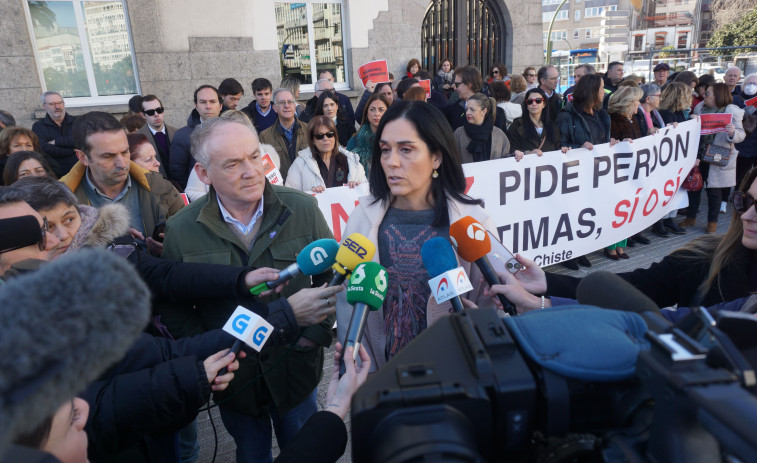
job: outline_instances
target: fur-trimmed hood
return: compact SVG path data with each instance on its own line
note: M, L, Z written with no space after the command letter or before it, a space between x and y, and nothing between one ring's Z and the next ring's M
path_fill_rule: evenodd
M91 206L82 205L76 206L81 216L82 223L71 244L69 249L79 249L83 247L90 247L97 248L106 247L117 238L128 234L129 230L130 216L128 210L121 204L114 203L106 205L98 209Z

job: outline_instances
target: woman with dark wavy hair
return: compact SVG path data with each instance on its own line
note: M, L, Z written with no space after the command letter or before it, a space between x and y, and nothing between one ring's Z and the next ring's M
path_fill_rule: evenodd
M496 234L496 227L479 201L465 195L466 183L450 126L441 111L428 103L400 101L392 105L382 118L374 139L370 185L371 195L360 199L360 203L350 216L342 236L357 232L362 234L378 247L373 260L385 267L388 274L389 288L383 306L369 314L363 341L376 369L382 366L427 327L434 314L448 311L448 307L439 308L433 300L428 283L430 278L421 260L420 249L424 242L433 237L449 237L449 225L466 216L471 216ZM338 335L343 340L353 309L341 295L337 303ZM462 266L467 272L475 289L466 297L475 302L483 294L477 267L461 260Z
M11 185L21 178L29 176L46 177L57 179L56 175L48 163L44 155L35 151L20 151L14 153L8 158L3 171L2 180L5 185Z

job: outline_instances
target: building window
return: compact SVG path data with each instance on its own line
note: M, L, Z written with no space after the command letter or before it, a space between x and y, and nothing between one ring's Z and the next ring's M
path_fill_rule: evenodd
M551 40L554 44L554 42L558 42L563 40L567 40L567 31L563 30L564 31L552 31L551 36Z
M575 29L573 33L573 39L578 39L579 37L579 31L580 31L579 29Z
M604 11L604 7L592 7L590 8L585 8L585 12L584 14L585 18L598 17L602 15Z
M568 18L568 11L566 10L562 10L557 13L557 14L555 18L555 21L567 20ZM556 14L553 12L543 12L543 22L552 22L552 17Z
M581 17L581 13L580 9L576 9L575 11L574 9L574 20L576 21L580 21Z
M314 91L313 85L317 80L318 72L326 70L331 72L337 89L348 89L347 75L345 66L343 32L342 5L341 0L319 0L321 1L275 2L275 13L281 74L282 78L291 76L297 78L303 84L302 92Z
M545 5L547 5L558 4L562 2L562 0L542 0L542 4Z
M678 36L678 40L677 47L679 49L685 49L687 48L688 38L688 32L680 32Z
M127 102L129 98L139 92L136 69L125 1L79 0L50 0L46 1L27 1L28 18L34 38L34 47L43 90L59 92L73 106L93 104L117 104Z

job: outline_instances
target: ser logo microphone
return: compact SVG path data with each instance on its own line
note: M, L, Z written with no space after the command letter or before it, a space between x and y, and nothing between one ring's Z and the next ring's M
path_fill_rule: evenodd
M265 344L273 330L273 326L269 324L266 320L239 305L232 315L224 325L223 330L259 352Z
M356 254L360 259L365 259L367 254L367 249L361 245L357 242L348 237L347 237L341 245L346 247Z
M323 248L319 247L315 247L310 254L310 259L314 266L320 265L328 256L327 252Z

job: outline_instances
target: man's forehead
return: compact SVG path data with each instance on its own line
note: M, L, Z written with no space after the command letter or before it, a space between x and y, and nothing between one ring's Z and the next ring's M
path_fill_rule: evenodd
M0 219L3 219L31 215L36 217L41 226L42 222L42 216L36 211L26 202L21 201L7 204L0 204Z
M208 151L211 157L223 156L225 154L230 154L227 148L228 144L235 143L240 141L244 142L244 146L249 147L249 152L253 152L259 149L259 141L257 136L248 128L241 124L236 123L223 125L214 129L209 135L207 142L209 146Z
M217 95L216 92L209 88L207 88L199 91L197 95L198 100L210 100L217 99Z
M125 149L128 149L128 140L124 130L116 130L114 131L107 131L97 132L90 135L87 140L93 151L94 150L108 152L121 152Z
M156 108L160 106L162 104L157 100L151 100L149 101L144 101L142 102L143 108L148 109Z
M45 103L61 102L65 101L58 95L53 94L45 97Z

